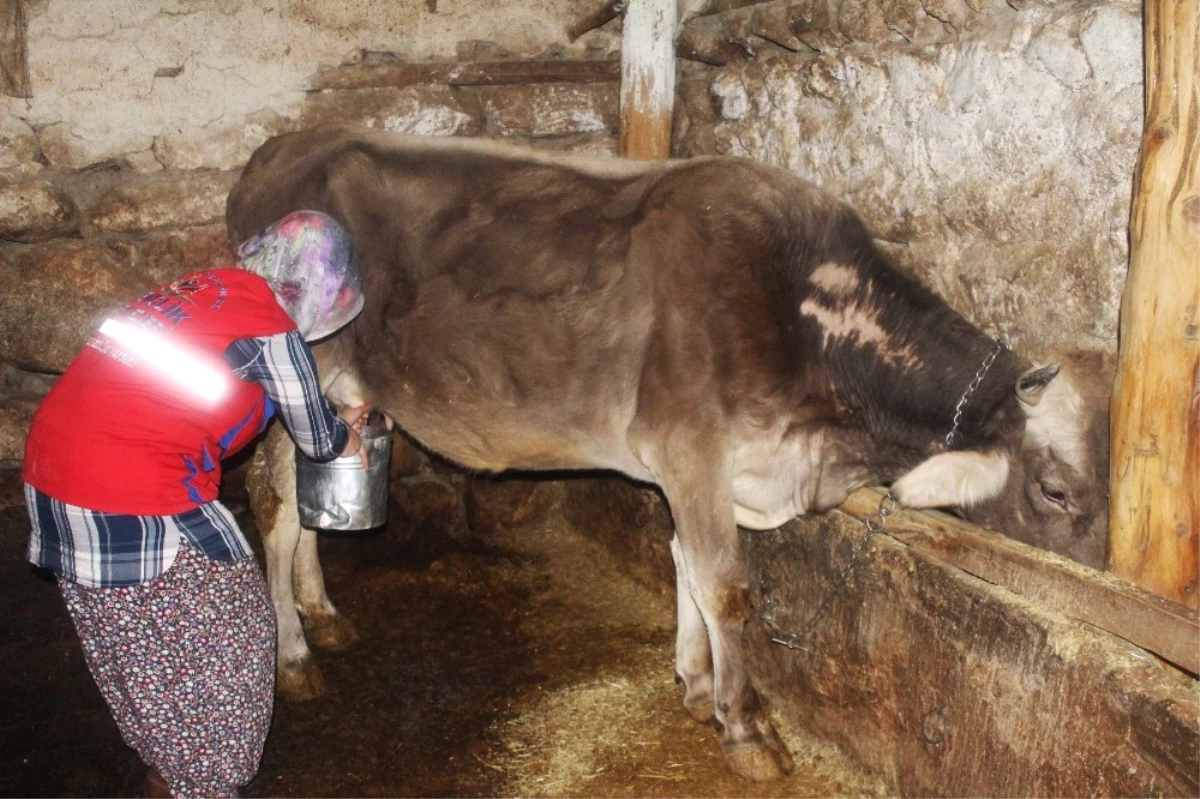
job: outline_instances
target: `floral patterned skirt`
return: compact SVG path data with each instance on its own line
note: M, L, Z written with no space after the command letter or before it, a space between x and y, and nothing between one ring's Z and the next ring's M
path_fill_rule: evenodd
M263 577L253 557L226 563L211 560L183 540L172 568L150 582L123 588L87 588L60 579L60 587L80 637L88 666L127 743L163 776L176 796L231 797L256 774L270 723L273 705L275 662L275 617Z

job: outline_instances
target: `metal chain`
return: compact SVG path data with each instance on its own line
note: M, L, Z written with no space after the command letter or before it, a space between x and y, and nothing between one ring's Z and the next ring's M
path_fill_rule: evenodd
M962 436L959 430L965 409L971 397L980 385L1001 351L1008 348L1007 337L1002 336L996 340L996 346L987 356L955 406L952 428L945 437L944 442L947 448L951 448L961 440Z
M866 519L867 532L855 543L846 564L840 571L833 585L822 600L815 613L797 634L785 632L776 625L776 613L779 605L772 599L767 598L763 612L758 616L771 634L771 641L791 649L807 651L807 647L803 645L812 631L827 614L834 600L850 581L850 577L860 562L859 557L870 541L873 534L882 531L886 525L887 518L899 509L898 500L892 492L888 491L881 499L877 511Z
M879 507L875 513L865 519L865 523L868 530L872 532L881 532L886 526L887 517L896 511L898 507L898 500L890 490L881 498Z
M864 520L867 531L852 549L849 560L836 579L836 583L827 593L814 615L803 627L799 633L788 633L781 630L775 624L776 603L770 599L766 601L764 610L759 617L771 634L771 641L789 648L806 651L807 647L803 645L808 636L829 610L833 600L847 584L851 573L858 566L858 558L873 534L885 530L888 518L899 509L898 498L889 490L881 497L878 509ZM1009 347L1008 338L1002 335L996 339L996 347L988 354L956 405L952 428L944 440L947 447L953 447L961 438L959 431L964 411L971 397L981 384L989 370L1001 352Z
M806 622L798 633L785 632L777 626L776 616L779 606L775 599L769 597L765 599L763 611L758 616L770 634L771 642L796 650L807 651L808 647L804 645L812 632L828 613L835 599L850 582L851 575L856 569L859 563L859 557L870 541L873 531L867 531L853 547L846 565L842 568L811 618ZM760 584L760 591L765 597L766 591Z

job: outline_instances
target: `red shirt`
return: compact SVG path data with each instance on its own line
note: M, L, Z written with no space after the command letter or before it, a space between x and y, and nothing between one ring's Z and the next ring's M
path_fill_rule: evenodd
M174 515L217 499L221 476L220 459L238 450L260 433L273 413L270 402L257 384L239 379L221 356L235 339L273 335L296 329L262 278L236 268L202 271L151 291L108 322L89 341L50 392L36 414L26 445L23 479L42 492L65 503L99 511L136 515Z

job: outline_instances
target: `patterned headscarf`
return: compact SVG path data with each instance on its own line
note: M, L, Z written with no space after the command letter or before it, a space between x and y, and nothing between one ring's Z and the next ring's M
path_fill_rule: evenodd
M280 304L296 324L305 339L311 341L327 336L351 321L363 309L364 301L361 290L361 268L354 253L349 233L329 215L313 211L297 211L270 225L244 242L238 249L238 260L242 268L266 279Z

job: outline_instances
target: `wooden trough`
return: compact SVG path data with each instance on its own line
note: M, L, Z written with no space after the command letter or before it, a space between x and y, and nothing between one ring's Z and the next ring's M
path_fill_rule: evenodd
M865 489L853 495L838 512L801 518L773 531L741 533L749 560L756 617L746 629L746 644L755 674L775 713L835 743L900 796L1194 796L1200 793L1200 699L1196 679L1197 614L1108 575L949 517L902 511L888 518L884 531L868 532L863 520L878 507L879 493ZM598 538L644 580L669 588L673 583L670 515L658 493L614 479L569 481L563 508L574 527Z

